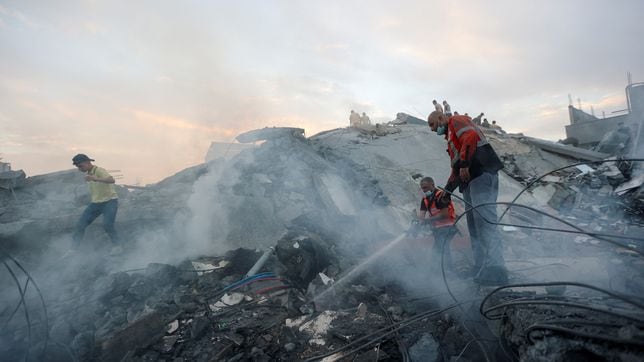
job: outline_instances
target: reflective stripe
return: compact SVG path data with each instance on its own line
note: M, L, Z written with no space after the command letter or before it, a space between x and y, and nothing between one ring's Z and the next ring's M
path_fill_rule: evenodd
M454 119L452 123L455 135L458 139L464 133L468 131L475 131L479 137L479 141L477 143L477 148L485 145L489 144L486 138L481 129L477 126L473 124L471 120L458 119ZM460 159L460 153L453 142L450 140L448 143L450 151L451 163L453 167Z
M456 131L456 136L459 137L465 132L470 130L474 130L474 128L470 126L466 126L462 128L461 128Z
M448 217L442 218L432 221L432 224L435 228L448 226L453 225L456 217L454 207L452 202L450 201L448 208ZM430 216L438 215L441 211L436 204L436 199L440 198L442 194L441 190L437 190L436 195L429 206L427 206L429 200L425 199L427 208Z
M450 154L451 162L451 164L453 167L460 158L459 152L458 151L453 142L450 140L449 142L448 140L448 145L451 151Z

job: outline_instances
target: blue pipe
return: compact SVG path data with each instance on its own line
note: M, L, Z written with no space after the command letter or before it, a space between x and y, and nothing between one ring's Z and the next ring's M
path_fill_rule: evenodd
M239 286L256 279L267 277L272 277L276 276L274 273L270 272L266 272L247 277L242 279L225 287L222 291L226 291L237 286Z

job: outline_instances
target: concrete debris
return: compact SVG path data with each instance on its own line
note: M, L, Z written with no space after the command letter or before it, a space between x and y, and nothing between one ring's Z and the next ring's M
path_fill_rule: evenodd
M178 320L174 320L174 321L168 324L167 327L167 331L165 331L169 334L173 334L179 327L179 322Z
M249 131L241 134L236 137L237 141L244 143L249 143L268 140L271 140L282 137L304 137L304 129L299 128L281 127L274 127L272 128L267 128Z
M122 258L104 256L102 234L88 230L86 250L69 257L58 250L80 214L86 195L83 177L75 170L28 178L13 194L1 190L0 231L4 246L34 267L34 280L56 281L41 283L48 315L32 310L38 302L30 290L0 304L0 317L8 323L0 332L0 357L8 361L21 360L27 350L31 359L51 360L196 361L342 360L481 361L481 345L493 360L518 360L530 361L583 359L642 360L641 326L610 315L548 303L503 308L503 318L487 324L479 314L478 301L491 290L477 287L471 280L472 259L468 249L453 243L454 267L443 270L420 256L421 265L412 265L397 248L383 249L409 226L410 213L418 207L418 179L430 175L442 184L450 174L444 139L429 132L426 122L401 113L392 124L333 130L306 139L298 128L268 128L239 135L238 142L265 142L179 173L159 183L138 189L119 188L119 229L131 239ZM527 225L561 228L561 224L531 210L511 210L503 227L504 255L513 282L570 277L633 296L644 294L644 263L637 257L644 218L644 179L638 166L615 158L605 163L565 169L539 179L520 200L587 230L624 236L626 248L608 247L596 237L523 228ZM502 199L511 199L529 183L549 171L598 154L583 153L571 146L552 145L486 128L485 133L507 167L500 177ZM582 302L641 318L624 303L566 285L545 285L500 293L488 301L494 304L516 301L567 301ZM24 305L29 307L30 324L10 314ZM350 273L375 255L380 258L355 276ZM556 324L581 333L563 332L537 324ZM0 279L4 290L9 290L13 279ZM417 244L412 254L419 256L424 245ZM458 213L466 209L455 197ZM457 242L468 239L463 228ZM45 352L44 336L52 341ZM452 296L442 286L449 282Z
M402 113L397 113L396 118L396 119L390 122L390 124L395 125L401 125L405 124L416 125L422 125L427 126L427 122L423 120L405 113L401 112Z
M4 171L0 172L0 189L11 190L22 187L26 184L26 173L22 170L13 171L9 170L10 171Z
M527 137L524 139L529 143L534 145L544 150L554 153L559 154L581 160L590 161L597 161L605 159L611 156L611 154L587 150L569 145L564 145L557 143L533 138Z
M437 361L439 357L439 346L438 344L431 334L423 334L419 340L409 348L409 353L412 361L425 361L430 362Z

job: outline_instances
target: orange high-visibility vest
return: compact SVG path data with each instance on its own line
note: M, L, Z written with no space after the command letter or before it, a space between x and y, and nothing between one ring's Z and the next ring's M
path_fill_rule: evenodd
M452 226L456 218L454 206L451 199L448 206L448 216L444 218L437 219L432 221L432 226L435 228L439 228L443 227ZM436 195L432 199L431 204L427 197L424 197L423 201L428 212L429 212L430 216L439 214L441 210L437 208L436 204L436 200L442 195L442 191L436 189Z

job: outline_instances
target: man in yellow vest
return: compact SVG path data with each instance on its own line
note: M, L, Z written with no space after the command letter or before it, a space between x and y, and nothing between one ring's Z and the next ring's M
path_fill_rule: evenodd
M121 243L114 225L118 208L118 200L114 185L115 181L113 177L104 169L92 164L93 159L84 154L77 154L72 160L74 165L82 172L86 173L85 180L88 184L90 194L91 198L91 202L84 211L77 223L73 235L74 249L78 249L84 236L85 230L99 215L103 214L103 227L114 245L111 253L116 254L122 252Z

